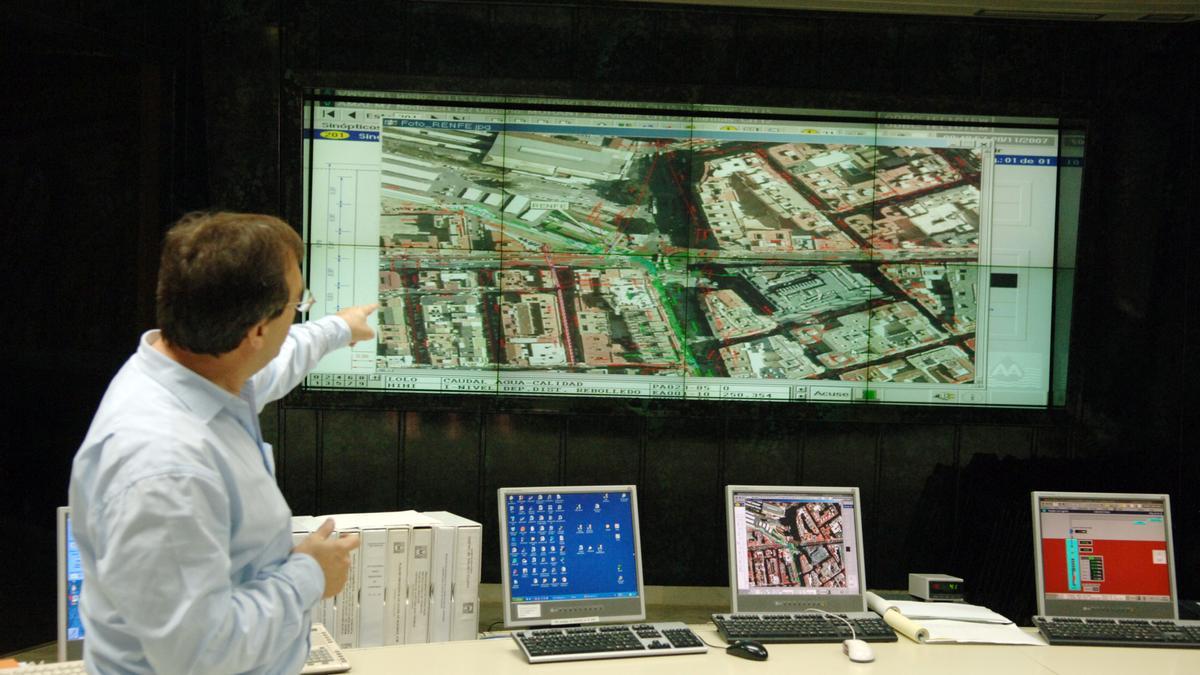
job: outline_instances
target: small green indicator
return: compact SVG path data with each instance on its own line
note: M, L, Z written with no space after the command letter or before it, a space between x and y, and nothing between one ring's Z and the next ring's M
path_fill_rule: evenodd
M866 389L863 393L863 400L872 400L876 399L877 393L875 390Z

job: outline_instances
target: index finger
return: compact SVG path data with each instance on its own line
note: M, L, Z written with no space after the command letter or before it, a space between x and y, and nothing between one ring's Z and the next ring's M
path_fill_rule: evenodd
M359 547L360 543L360 537L356 534L348 534L340 536L334 542L336 546L346 551L349 551Z
M322 539L327 539L336 527L332 518L327 518L312 534L320 535Z

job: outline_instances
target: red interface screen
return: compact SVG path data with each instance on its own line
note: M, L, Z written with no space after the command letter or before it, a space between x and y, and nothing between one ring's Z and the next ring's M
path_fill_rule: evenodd
M1039 507L1042 534L1043 582L1047 598L1161 602L1170 600L1170 573L1163 502L1094 500L1043 500Z

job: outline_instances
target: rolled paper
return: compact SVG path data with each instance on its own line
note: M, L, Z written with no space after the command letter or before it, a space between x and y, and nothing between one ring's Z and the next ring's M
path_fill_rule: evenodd
M923 643L929 638L929 631L913 620L904 616L901 612L894 608L891 608L886 610L883 616L884 621L898 633L903 635L916 642Z

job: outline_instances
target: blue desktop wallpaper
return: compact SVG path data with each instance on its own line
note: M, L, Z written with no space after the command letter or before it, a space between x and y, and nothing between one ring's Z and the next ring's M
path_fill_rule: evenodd
M635 531L632 499L629 492L563 493L549 493L508 495L503 515L508 537L507 561L512 600L517 602L626 597L636 597L638 593Z

